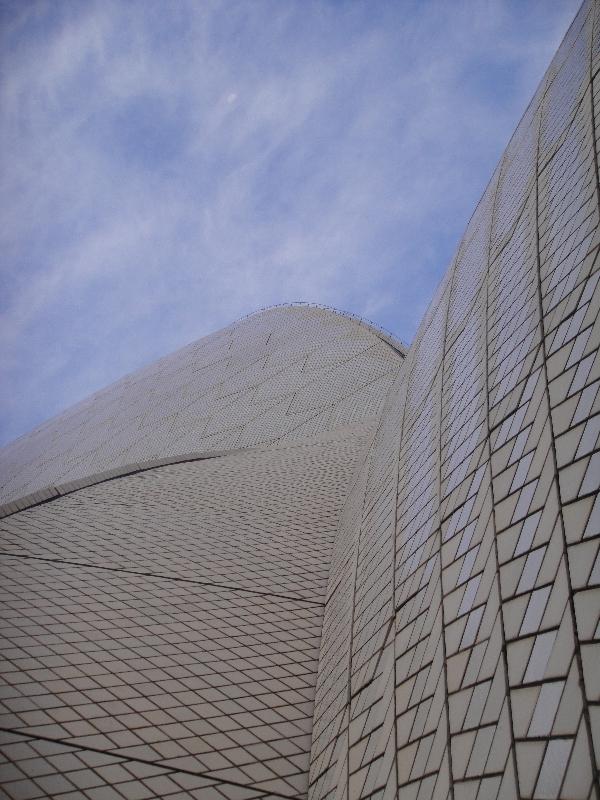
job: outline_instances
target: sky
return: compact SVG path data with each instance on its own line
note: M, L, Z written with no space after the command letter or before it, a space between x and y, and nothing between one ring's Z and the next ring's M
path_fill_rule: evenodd
M85 0L0 0L0 444L6 443L112 381L259 308L283 302L310 301L357 313L409 343L495 166L578 7L577 0Z

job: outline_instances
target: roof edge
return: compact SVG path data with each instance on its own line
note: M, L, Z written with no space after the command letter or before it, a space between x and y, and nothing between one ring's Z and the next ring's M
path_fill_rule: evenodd
M270 305L256 310L239 318L236 322L241 322L252 317L275 309L284 308L314 308L330 312L338 316L349 319L373 333L379 338L387 344L401 356L405 358L408 352L409 346L386 329L359 315L351 312L347 312L328 305L305 301L293 301L289 302Z
M151 458L92 473L86 476L50 485L0 504L0 520L18 513L99 484L153 470L163 467L193 462L284 450L317 445L335 441L368 428L374 424L375 417L368 417L362 422L345 425L313 436L292 438L286 441L265 442L253 446L218 450L196 451L177 455Z

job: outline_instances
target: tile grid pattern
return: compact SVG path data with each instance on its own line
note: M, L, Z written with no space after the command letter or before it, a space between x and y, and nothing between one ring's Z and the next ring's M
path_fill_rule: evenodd
M73 747L62 743L0 730L0 769L3 779L0 788L0 798L10 800L16 797L20 800L34 800L59 797L65 800L151 800L165 797L174 800L189 798L196 800L278 800L281 796L215 780L142 761L124 758L96 750Z
M394 717L393 656L394 583L393 578L396 487L398 463L398 415L396 399L403 386L401 374L389 393L383 418L374 439L369 458L365 462L343 508L332 563L324 622L313 732L311 777L312 792L325 797L345 792L347 783L355 796L367 792L386 774L388 783L395 787L394 764Z
M0 450L0 503L4 504L55 485L76 481L93 474L157 458L265 445L318 434L379 416L382 401L402 359L402 345L395 348L374 329L355 319L317 307L295 306L266 310L204 338L97 393Z
M600 495L600 182L599 177L600 3L585 0L489 183L402 367L397 353L371 331L319 309L278 308L243 321L148 370L149 379L124 381L135 410L118 423L138 426L118 460L229 446L249 450L207 462L173 465L86 489L6 518L0 527L14 588L7 596L7 761L16 769L51 738L60 752L39 754L54 782L62 764L118 791L119 781L132 783L131 792L149 792L148 777L169 781L172 794L210 790L224 797L305 796L318 799L600 800ZM22 469L13 493L115 461L115 446L77 453L72 443L45 464L36 455L46 428L20 450ZM159 387L175 374L187 406L166 411ZM145 409L134 406L142 386L150 387ZM206 788L180 786L182 780L206 780ZM123 769L109 780L97 766ZM159 435L148 445L148 428L158 424ZM87 763L91 752L110 762ZM126 667L106 668L107 657ZM42 593L46 608L31 600Z
M293 425L284 418L270 426L278 441L217 453L210 458L161 465L83 487L4 517L0 524L2 606L0 688L0 728L11 741L27 742L27 758L13 760L25 745L5 751L11 766L0 765L4 796L109 797L173 797L265 798L305 796L321 628L329 565L341 507L365 457L387 389L402 365L402 356L354 321L322 310L300 308L268 313L239 324L239 342L266 341L270 349L261 363L278 362L256 379L265 418L280 381ZM288 345L301 354L298 382L290 378L285 355ZM229 425L216 398L211 412L218 425ZM308 423L297 427L298 409ZM351 364L351 380L341 374Z
M303 796L307 777L314 694L326 581L323 565L329 562L340 504L373 434L369 425L318 440L194 464L174 465L86 489L6 518L1 524L2 590L0 729L183 772L207 780L223 796ZM29 786L22 782L14 787L16 798Z
M395 387L381 426L391 419L400 436L395 564L395 667L387 659L389 640L377 640L374 658L382 670L369 673L370 708L387 709L386 678L395 680L395 765L375 761L384 726L380 715L371 734L361 703L354 703L353 684L344 696L338 676L337 704L332 701L330 650L349 648L353 665L362 647L354 610L362 588L348 569L345 588L334 573L330 603L348 593L334 632L329 632L326 612L314 729L311 798L379 797L451 798L598 798L600 584L600 453L598 210L598 3L583 5L514 136L473 217L454 260L408 354L402 391ZM369 502L354 505L352 517L340 534L359 561L362 541L382 555L389 553L387 532L378 532L377 545L365 536ZM358 729L362 750L379 765L368 780L350 754ZM363 496L381 444L376 438L360 491ZM320 723L335 708L326 740ZM377 609L367 623L377 627ZM380 482L381 498L388 484Z

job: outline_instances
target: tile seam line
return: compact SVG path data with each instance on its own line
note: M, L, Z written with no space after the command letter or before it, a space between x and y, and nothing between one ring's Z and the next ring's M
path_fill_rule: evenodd
M535 189L535 177L531 179L531 185L525 196L512 224L509 233L505 234L505 239L499 250L492 255L490 253L490 266L492 266L509 244L526 206L530 195ZM576 117L578 111L585 101L585 92L583 92L574 110L566 123L561 136L565 134L571 127ZM503 155L496 169L502 171L507 158L506 154L511 142L526 114L535 99L534 95L515 130L515 134L511 138ZM555 156L562 146L564 142L560 142L547 157L540 169L540 176ZM549 82L547 86L545 86L539 101L540 110L547 95L558 74L557 72ZM575 21L577 13L562 40L559 49L569 32ZM582 27L583 28L587 19L587 14ZM600 72L600 67L595 73ZM493 175L489 183L493 180Z
M391 580L392 596L392 608L390 617L383 622L378 630L380 633L385 627L386 633L381 646L372 654L373 658L377 653L377 661L372 671L376 672L385 648L385 644L395 618L395 607L393 595L394 579L394 569L392 563L392 576ZM392 404L397 395L393 393L394 385L393 383L388 392L381 415L379 424L373 436L365 461L370 458L376 446L375 440L385 423L386 412L390 414L393 410ZM352 682L352 670L351 668L349 684L349 705L351 706L352 700L366 688L375 682L377 677L373 677L353 693L351 688ZM363 500L361 522L358 540L358 547L360 551L360 540L363 527L366 518L374 506L369 507L369 511L365 512L368 482L366 482ZM357 654L370 643L372 637L358 647ZM353 619L352 630L354 630L354 623L356 590L353 595ZM391 491L390 496L390 501L397 496L397 491ZM395 544L395 524L392 536ZM396 510L396 502L391 509ZM352 663L352 649L350 662ZM359 633L364 630L360 628ZM358 558L356 566L358 567ZM325 602L329 602L330 598Z
M550 431L550 451L552 462L553 481L555 485L558 502L558 518L560 522L562 546L568 593L567 603L573 632L573 658L575 662L578 676L578 687L582 705L581 716L585 729L592 776L592 786L598 795L600 791L600 783L594 748L594 741L589 709L589 703L586 693L578 623L574 601L574 595L570 570L568 543L566 533L556 445L556 440L549 385L548 362L548 354L546 345L544 308L542 290L542 270L540 246L539 213L539 182L540 144L545 100L545 96L540 105L540 116L537 135L535 163L534 226L536 281L537 285L538 327L541 338L544 384L544 393ZM578 36L587 35L588 20L591 13L590 34L590 62L592 57L594 29L597 15L596 0L593 1ZM559 793L561 792L571 763L577 735L577 730L572 739L571 749L560 784ZM546 747L533 787L537 786L547 751ZM593 82L587 74L589 82L584 97L589 90L593 109ZM589 122L592 127L592 138L595 139L594 116L592 111ZM597 170L597 161L593 168ZM549 736L546 741L551 742Z
M597 19L597 13L595 8L592 24L592 31L590 53L590 75L589 84L592 132L591 130L592 147L594 158L594 171L597 202L597 206L600 206L600 176L598 162L598 146L596 136L596 113L594 101L594 84L597 76L600 71L600 68L594 72L593 67L593 48L594 36Z
M334 547L342 528L342 516L345 508L354 490L360 490L360 481L363 470L370 459L370 455L377 433L381 426L384 410L382 409L377 425L373 424L373 427L357 457L357 462L349 482L346 495L338 510L338 519L334 536ZM351 695L350 691L351 675L352 630L350 630L350 646L349 646L346 689L346 701L343 708L348 709L350 723ZM343 582L343 574L336 580L333 588L329 592L329 580L331 576L331 562L330 560L324 609L324 614L328 604L337 596L337 590ZM311 768L313 763L312 750L315 716L315 712L313 711L309 765L309 789L330 768L331 764L311 780ZM323 651L323 628L325 620L323 616L319 646L319 655L317 667L317 686L321 672L321 662ZM346 782L347 788L349 783L349 758L346 765ZM363 491L362 510L364 506L366 494L366 480ZM392 390L391 386L386 396L386 401ZM358 562L358 551L355 558ZM354 611L354 595L352 612ZM336 740L342 734L338 733ZM349 742L348 744L348 757L349 755ZM331 706L335 699L327 707Z
M358 574L361 552L361 540L365 523L365 507L369 482L369 470L373 462L373 452L377 431L375 431L370 441L370 445L365 457L363 464L366 470L362 495L360 519L356 541L352 577L352 605L350 616L348 652L346 686L346 707L348 715L348 724L345 733L347 743L346 760L346 789L347 797L350 797L351 770L350 765L351 745L350 732L352 720L352 674L356 601ZM383 413L379 422L378 431L382 424Z
M368 418L363 422L334 429L321 435L284 443L278 440L271 444L267 444L233 448L225 450L192 452L168 458L163 457L140 462L132 462L124 466L92 473L91 475L60 484L46 486L32 493L0 505L0 519L6 518L31 508L36 507L96 485L162 468L181 464L239 456L273 453L305 447L311 447L343 441L351 436L366 433L376 418ZM43 495L40 500L35 498L39 495ZM80 485L70 487L70 484L80 484ZM14 507L21 503L22 507Z
M14 553L0 550L0 557L7 557L41 561L47 563L60 564L94 570L101 570L145 577L150 577L166 581L192 584L198 586L219 588L234 592L246 593L266 597L273 597L292 602L302 603L315 606L323 609L327 603L270 592L265 592L213 582L198 581L191 579L172 576L150 572L137 571L119 567L114 567L33 555Z
M515 735L515 729L509 669L505 615L505 611L502 594L500 561L498 547L498 530L492 459L492 443L490 377L490 274L495 262L492 256L492 248L495 218L497 213L500 183L505 176L501 168L496 186L492 208L487 248L487 260L485 276L485 305L483 325L483 363L485 398L484 404L485 438L485 451L488 459L485 471L489 473L489 488L492 504L490 517L492 526L494 560L495 564L494 579L498 596L498 613L501 637L501 657L504 675L504 688L506 708L508 718L510 743L503 770L503 776L507 771L509 760L512 767L514 781L515 793L518 798L522 797L519 777ZM519 222L524 218L534 190L533 185L527 194L519 216ZM531 122L535 125L535 117L542 114L539 109ZM514 226L512 236L518 228ZM496 726L502 712L500 711ZM539 346L535 346L536 353Z
M340 503L337 514L337 523L332 545L332 553L342 528L342 516L345 508L354 490L359 488L359 484L362 472L369 460L376 436L381 426L385 408L385 401L377 423L373 423L373 427L364 444L357 456L355 467L348 483L348 487L343 502ZM330 558L326 590L326 598L323 607L319 645L319 651L316 674L315 692L319 681L319 677L321 673L321 657L323 652L324 642L323 630L325 621L325 614L330 601L336 597L337 590L343 582L343 575L336 581L334 586L329 592L329 581L331 576L332 558ZM309 752L309 767L308 771L309 789L326 772L329 766L311 782L311 768L313 763L312 752L313 739L316 716L316 702L313 711L311 733L311 744ZM350 726L351 700L351 667L352 645L352 629L350 635L351 639L350 644L347 685L347 696L345 706L348 710L349 718L348 722ZM349 726L348 728L348 755L346 775L347 788L350 776L349 769ZM366 492L366 482L365 484L362 507L364 513L364 507ZM394 382L388 390L386 401L390 394ZM353 614L354 612L354 593L353 595Z
M0 726L0 732L8 733L26 739L33 739L61 745L77 750L83 750L117 758L126 761L145 764L163 769L171 773L175 772L208 779L227 786L236 786L250 791L263 792L266 796L270 795L287 800L297 800L306 796L301 794L283 794L251 785L230 781L224 781L206 772L197 772L187 769L166 765L162 762L130 757L126 755L122 755L116 750L105 750L75 743L62 739L56 739L6 727ZM259 796L254 800L260 800ZM89 768L95 771L94 767Z
M450 696L448 686L448 664L446 639L445 600L443 581L442 546L443 547L441 514L442 496L442 431L444 396L444 369L446 357L448 350L447 342L451 303L460 261L467 248L467 243L461 240L448 282L447 289L448 296L445 302L443 330L441 345L440 363L436 372L436 378L439 373L439 396L436 396L436 421L434 450L437 462L437 468L435 474L437 509L436 530L435 534L438 540L437 555L439 562L440 607L441 615L441 639L443 658L443 666L442 670L444 689L444 705L446 720L446 747L448 767L449 791L450 799L455 800L454 773L452 747L452 733L450 721ZM496 190L497 184L496 168L469 223L473 220L488 187L496 179Z
M520 403L514 411L507 412L504 416L500 416L493 424L493 426L490 430L492 434L496 432L500 426L513 416L513 414L523 408L525 403ZM597 416L600 412L597 411L589 413L578 421L576 425L584 424ZM599 379L590 380L586 378L586 383L577 391L582 391L593 385ZM591 354L586 355L588 356L583 356L571 365L571 367L576 367L586 358ZM566 399L561 401L555 408L559 408L565 403L569 401L575 394L571 394ZM506 440L503 446L509 442L515 439L518 434L514 434ZM576 337L573 337L564 343L560 349L566 345L571 344ZM541 340L537 346L541 351L542 345ZM558 435L560 438L566 431L562 431ZM590 325L584 330L589 330L594 326ZM599 271L597 268L590 276ZM524 383L526 379L522 379L519 383ZM573 317L572 313L569 318Z

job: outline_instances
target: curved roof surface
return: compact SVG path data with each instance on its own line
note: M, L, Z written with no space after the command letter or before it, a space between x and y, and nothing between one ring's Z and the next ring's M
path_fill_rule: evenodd
M122 379L86 399L0 450L0 503L6 503L56 484L82 479L92 474L158 458L173 458L193 451L206 453L265 444L325 432L341 426L364 421L378 414L392 380L402 364L402 350L369 324L330 309L305 305L293 305L270 308L234 323Z

